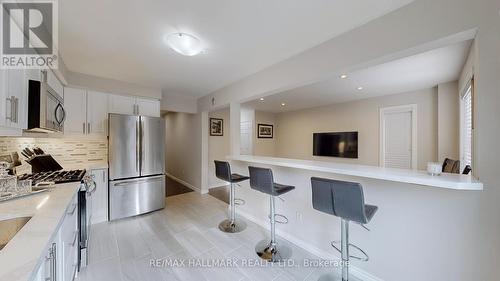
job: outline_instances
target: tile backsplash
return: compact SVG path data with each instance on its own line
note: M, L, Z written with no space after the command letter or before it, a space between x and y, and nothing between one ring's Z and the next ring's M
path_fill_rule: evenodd
M107 161L107 140L103 138L101 139L89 139L83 138L79 139L75 138L28 138L24 137L20 138L8 137L0 137L0 155L10 154L12 152L17 151L23 165L17 168L18 171L29 172L31 168L30 165L25 162L25 157L21 155L21 151L27 147L31 148L35 147L39 147L47 153L52 155L57 162L64 167L69 166L73 166L80 164L84 165L84 164Z

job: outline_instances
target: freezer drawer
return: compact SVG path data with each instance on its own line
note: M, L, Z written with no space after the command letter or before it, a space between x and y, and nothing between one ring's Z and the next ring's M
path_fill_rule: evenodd
M165 206L165 178L164 174L159 176L145 177L141 178L113 181L109 181L109 215L111 220L133 216L145 213L164 208Z

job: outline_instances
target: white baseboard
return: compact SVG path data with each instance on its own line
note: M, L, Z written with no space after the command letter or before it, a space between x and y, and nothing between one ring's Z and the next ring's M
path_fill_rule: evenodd
M329 260L340 260L339 256L334 254L333 247L331 252L320 249L313 245L299 238L292 234L281 231L277 228L275 233L290 242L321 258ZM351 274L361 280L366 281L385 281L359 268L353 266L349 266L350 274ZM259 219L239 208L237 214L245 218L250 221L255 223L264 228L269 228L269 221L265 220Z
M229 183L226 182L222 183L218 183L210 185L209 185L208 189L216 188L224 186L228 186L231 184Z
M166 176L191 189L194 191L196 191L202 193L208 193L206 192L202 192L200 188L193 185L172 175L168 173L165 173Z

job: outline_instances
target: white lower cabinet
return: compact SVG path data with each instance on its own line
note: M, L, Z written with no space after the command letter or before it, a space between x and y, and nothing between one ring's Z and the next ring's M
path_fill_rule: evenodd
M91 197L92 203L92 211L91 224L94 224L107 221L108 219L108 182L107 169L96 169L91 171L91 175L93 179L96 184L96 188Z
M79 236L78 227L78 212L77 193L74 197L66 210L64 219L53 240L49 243L48 248L45 254L42 258L42 263L38 269L34 281L73 281L74 279L78 264L78 240Z

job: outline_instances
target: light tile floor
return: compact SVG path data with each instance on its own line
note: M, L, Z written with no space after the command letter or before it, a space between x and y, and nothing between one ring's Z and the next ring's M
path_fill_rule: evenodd
M283 240L278 240L291 246L293 250L292 259L297 266L287 267L270 264L259 266L245 266L261 261L254 252L254 247L257 242L269 236L269 231L247 220L247 229L241 233L227 234L218 230L217 224L227 217L227 204L209 195L203 195L194 192L168 197L166 201L166 208L160 211L132 218L92 225L90 248L90 265L78 274L78 281L108 281L112 280L123 281L133 280L164 281L183 281L268 280L282 281L289 280L314 281L324 274L334 272L337 268L314 268L302 266L304 259L318 259L317 257L298 247ZM189 261L205 262L205 266L209 261L230 259L236 262L236 266L220 267L189 266ZM185 266L172 264L153 268L150 263L154 258L172 262L184 260Z

